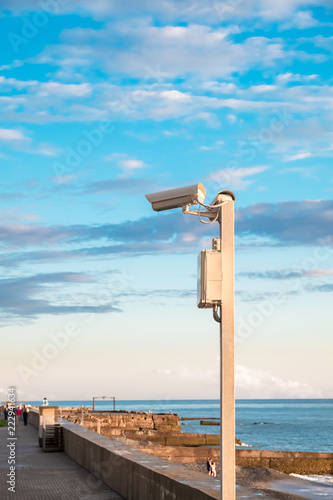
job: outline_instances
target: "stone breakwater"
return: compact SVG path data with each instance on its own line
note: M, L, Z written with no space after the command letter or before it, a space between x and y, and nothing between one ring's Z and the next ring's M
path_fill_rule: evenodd
M145 442L151 445L162 445L165 447L200 447L218 446L220 441L220 435L210 434L182 433L179 416L176 414L158 414L142 412L125 412L121 411L115 412L93 412L89 411L86 413L78 411L79 412L64 413L64 418L72 422L83 426L102 435L112 437L124 437L133 441ZM241 444L240 440L236 439L235 444Z
M181 428L178 415L174 414L157 414L137 411L133 412L125 411L107 412L87 411L86 408L83 412L82 410L68 412L62 411L63 417L70 421L81 425L92 430L100 429L101 434L109 436L120 436L129 433L141 432L170 433L181 433Z
M293 473L303 475L333 475L333 453L322 453L279 451L270 450L236 450L236 462L238 466L263 467L272 469L289 474Z

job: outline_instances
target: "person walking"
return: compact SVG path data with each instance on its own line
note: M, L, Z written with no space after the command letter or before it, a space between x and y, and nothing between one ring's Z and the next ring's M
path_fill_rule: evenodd
M25 405L24 404L23 413L23 417L24 425L26 426L28 422L28 414L29 410L27 406Z
M18 405L20 406L16 408L16 421L18 422L21 415L22 414L21 405Z

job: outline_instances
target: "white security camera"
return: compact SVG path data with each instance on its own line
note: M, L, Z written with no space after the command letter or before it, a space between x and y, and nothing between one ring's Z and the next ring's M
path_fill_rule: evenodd
M200 183L194 185L158 192L145 195L147 199L152 205L153 211L160 211L172 209L181 207L191 205L197 204L198 202L203 203L206 193L204 186Z

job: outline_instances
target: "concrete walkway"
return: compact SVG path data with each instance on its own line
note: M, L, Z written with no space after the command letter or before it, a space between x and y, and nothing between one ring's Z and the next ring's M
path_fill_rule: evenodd
M15 452L16 463L15 480L16 484L15 493L7 490L11 486L8 484L10 468L8 461L10 455L8 427L0 428L0 500L14 499L21 500L72 500L76 499L87 500L123 500L120 496L114 492L104 483L77 464L64 453L44 453L38 444L38 430L31 425L24 426L20 421L16 430L15 451L12 445L12 456Z

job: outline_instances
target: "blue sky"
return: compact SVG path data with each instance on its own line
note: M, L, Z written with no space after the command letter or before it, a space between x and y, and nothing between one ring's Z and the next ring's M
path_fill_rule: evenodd
M85 1L65 0L15 1L3 0L1 6L0 100L1 104L0 161L2 168L0 205L1 223L1 326L5 352L2 362L3 381L0 398L4 400L7 385L16 385L21 399L67 399L108 395L123 399L218 398L218 328L210 312L196 309L196 258L201 249L209 248L219 228L202 224L178 210L156 215L143 195L150 192L203 182L210 202L221 189L231 189L236 195L236 385L238 397L333 397L330 369L333 344L330 294L333 289L332 71L333 31L332 3L328 0L273 0L179 1Z

